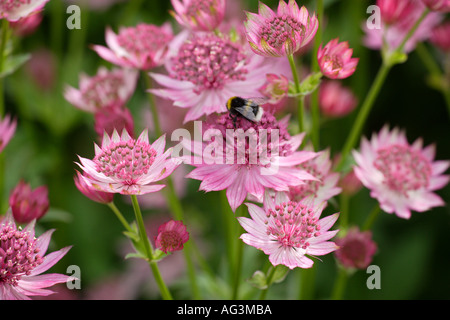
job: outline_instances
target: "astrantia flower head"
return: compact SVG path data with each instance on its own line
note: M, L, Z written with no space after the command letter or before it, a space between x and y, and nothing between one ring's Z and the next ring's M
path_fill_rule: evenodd
M296 166L319 155L312 151L297 151L305 134L300 134L293 137L287 132L288 119L278 120L268 112L264 112L261 120L258 124L239 116L235 122L229 114L210 116L206 121L203 135L211 134L212 143L185 142L185 147L195 154L190 164L197 167L186 177L202 181L199 188L207 192L211 191L226 190L227 197L232 210L235 211L243 202L247 196L251 195L262 201L265 188L269 188L279 191L289 191L289 187L303 184L307 180L315 180L316 178L304 170ZM235 123L237 130L233 130Z
M248 41L253 51L257 54L268 57L279 57L291 55L309 43L313 38L317 31L319 23L315 15L310 16L307 9L303 5L300 9L295 0L289 0L288 4L280 0L276 13L269 7L263 3L259 2L258 14L247 12L247 19L245 23L245 27Z
M128 108L122 108L113 106L109 106L111 107L103 108L96 112L94 116L95 120L94 128L98 136L102 137L105 132L109 135L113 135L114 129L121 133L124 128L128 132L133 136L134 128L134 120L132 114Z
M110 71L104 67L100 67L95 76L91 77L84 74L80 74L79 90L67 85L64 94L66 100L76 107L87 112L94 113L103 108L112 107L123 107L134 92L138 76L137 71L132 69L114 69Z
M28 223L35 219L37 220L43 217L47 212L49 208L48 189L46 186L40 186L33 190L31 189L30 185L21 180L13 190L10 195L9 202L15 221L22 224L24 223Z
M13 136L15 132L17 124L17 121L14 119L13 121L9 115L6 115L2 121L0 121L0 151L1 153Z
M347 115L354 110L358 103L358 99L351 90L351 89L342 85L340 81L334 81L323 81L320 86L319 91L319 106L321 111L325 116L334 118L338 117L342 117Z
M42 9L49 0L0 0L0 19L5 18L10 21L16 21L20 19L28 16Z
M268 97L268 103L273 104L271 105L278 104L282 100L288 96L289 84L289 79L283 75L278 75L270 73L266 75L267 82L259 91L266 97Z
M212 31L219 26L223 19L225 14L225 0L170 0L175 11L170 11L171 15L176 19L179 24L195 31Z
M379 134L373 134L371 142L364 138L359 152L354 151L353 155L357 165L354 169L356 175L371 192L371 196L377 199L382 210L388 213L395 213L399 218L409 219L411 215L411 210L421 212L429 210L434 207L444 205L444 201L432 191L440 189L448 183L449 176L441 174L450 166L450 161L434 161L435 151L434 145L423 148L421 139L417 139L412 145L408 143L405 133L395 128L391 132L386 125Z
M299 165L298 168L303 169L318 180L309 180L304 182L306 183L296 186L289 187L289 198L298 202L309 197L313 197L316 203L320 203L324 201L327 201L341 192L341 188L337 186L339 179L339 174L331 171L332 163L330 159L330 153L329 149L327 149L317 153L320 154L316 157ZM314 150L310 146L309 148L305 148L305 150Z
M410 15L414 9L415 5L414 1L408 0L377 0L376 4L380 9L380 14L382 21L389 25L397 23L406 19L411 19Z
M182 32L173 43L173 54L166 64L168 75L150 73L151 77L159 84L165 87L160 89L150 89L152 93L167 99L173 100L176 107L189 108L184 121L188 122L199 118L204 115L227 112L226 103L229 98L234 96L255 97L261 96L258 90L265 82L265 75L280 67L275 61L269 61L252 53L249 49L238 42L233 42L227 35L219 36L209 33L199 33L191 35Z
M80 176L86 181L87 185L101 191L115 193L139 195L159 191L165 186L151 183L162 180L171 174L181 162L179 159L168 158L171 154L171 148L164 152L165 144L165 134L152 144L149 144L147 130L143 131L137 139L132 139L126 130L123 130L121 137L115 130L111 137L105 133L101 147L95 145L95 156L93 160L79 157L80 161L78 164L87 175Z
M344 237L338 238L336 240L336 244L340 247L334 253L340 264L346 268L366 269L372 261L374 253L375 255L377 248L376 243L372 239L372 231L361 231L356 227L351 227Z
M319 219L325 206L325 202L317 205L310 199L300 202L291 201L284 193L277 193L275 198L268 195L264 198L264 209L252 203L246 203L251 218L238 217L240 224L248 233L241 235L241 239L247 244L261 250L269 256L269 261L275 266L281 264L293 269L297 267L304 268L309 268L313 266L313 261L308 256L318 256L327 254L334 251L338 248L334 242L329 241L339 230L329 231L338 218L338 213Z
M422 0L423 2L430 10L442 12L450 12L450 0Z
M433 29L432 32L430 39L430 42L441 50L445 52L450 52L450 22L444 22Z
M185 225L180 221L170 220L169 222L165 223L158 228L158 234L155 238L155 247L165 253L177 251L183 249L183 245L189 240L189 233L188 233Z
M166 23L160 27L155 25L141 23L134 27L122 27L117 35L109 28L106 29L106 42L109 48L98 45L93 45L93 50L97 52L102 58L114 64L124 67L134 68L142 70L147 70L163 64L167 50L167 46L173 37L172 29L169 23Z
M341 79L346 78L352 75L355 71L357 65L359 61L359 58L352 58L353 49L349 48L348 42L341 42L337 39L333 39L325 45L325 47L320 46L317 55L318 62L323 75L331 79Z
M41 274L49 269L55 264L69 251L70 247L64 248L46 255L45 255L54 230L50 230L44 233L39 237L35 239L34 221L31 222L23 229L18 228L10 211L0 223L0 300L30 300L29 296L47 296L53 293L53 291L45 289L58 283L62 283L70 281L71 277L61 274Z

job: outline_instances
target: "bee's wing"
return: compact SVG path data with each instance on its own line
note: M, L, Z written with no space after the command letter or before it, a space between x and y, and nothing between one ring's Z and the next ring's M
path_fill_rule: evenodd
M260 105L264 105L264 104L268 103L269 99L270 98L264 97L249 97L245 99L247 100L252 104Z

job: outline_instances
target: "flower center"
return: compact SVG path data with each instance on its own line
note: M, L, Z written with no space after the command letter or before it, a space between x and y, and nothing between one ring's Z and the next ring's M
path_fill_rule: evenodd
M154 161L156 156L156 151L147 143L137 140L131 139L127 141L113 142L99 154L93 160L96 165L97 172L102 173L106 176L117 180L126 185L133 186L137 181L139 177L148 173L150 167Z
M199 12L210 13L211 13L213 8L216 1L214 0L193 0L195 1L190 1L190 2L186 10L186 14L188 17L192 17L197 18L199 14Z
M266 233L275 241L279 242L280 246L307 249L310 244L309 241L312 237L316 237L320 235L320 224L318 223L319 219L315 217L312 209L300 203L293 201L288 201L275 206L275 210L269 209L266 215L267 220L265 222L267 226Z
M180 48L177 57L173 57L173 71L172 75L175 79L190 81L196 85L194 92L200 94L203 90L222 89L227 82L245 80L245 76L248 72L245 67L246 61L246 55L241 51L239 47L231 42L217 36L211 35L201 37L194 37L189 41L185 42Z
M286 41L295 37L295 33L300 32L300 36L303 37L305 32L305 26L294 18L290 16L284 16L282 17L275 17L270 20L266 20L266 25L262 26L259 31L262 38L271 46L275 48L281 47Z
M160 236L160 243L161 247L165 252L170 251L176 251L180 246L183 242L183 241L179 233L173 230L168 230L170 231L164 231Z
M299 201L307 197L312 195L317 196L317 193L320 187L322 187L324 184L323 180L324 176L320 170L318 169L316 164L312 161L308 161L299 165L298 167L303 170L310 174L318 179L318 181L312 180L305 180L303 184L296 186L291 186L289 189L290 198Z
M1 225L0 234L0 284L6 283L12 285L17 285L17 283L23 275L29 275L34 268L43 262L42 257L36 253L40 252L36 245L36 239L31 238L29 232L25 232L17 230L11 226L7 225Z
M407 146L399 145L394 145L377 150L377 157L374 162L374 166L384 175L384 184L388 186L391 190L399 192L408 197L408 191L416 190L428 186L429 180L431 173L431 167L429 161L416 151Z
M95 105L96 108L101 108L109 106L113 103L122 100L119 93L121 89L125 84L121 75L113 73L109 73L106 75L97 75L89 81L88 87L82 90L82 94L85 99Z
M292 153L293 151L289 142L291 137L285 128L280 126L276 118L268 112L265 112L259 122L253 122L248 120L243 117L237 116L235 124L230 114L223 114L215 118L211 117L212 121L206 124L206 129L218 129L222 135L217 139L213 138L214 150L221 150L224 158L223 163L228 164L238 164L243 165L249 168L253 165L266 167L270 167L272 158L276 156L286 156Z
M135 27L129 27L121 29L117 38L118 44L127 51L136 56L153 56L156 52L162 48L171 40L172 36L157 26L146 24L140 24Z

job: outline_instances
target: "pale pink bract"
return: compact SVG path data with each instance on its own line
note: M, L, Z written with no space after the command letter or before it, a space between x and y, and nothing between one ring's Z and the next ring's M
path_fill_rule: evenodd
M314 262L308 256L313 257L327 254L339 248L334 242L328 240L335 236L338 230L329 231L340 215L336 213L320 219L325 203L316 204L310 199L299 202L292 201L283 193L277 193L274 198L269 195L264 196L264 208L251 203L246 203L251 218L243 217L238 217L239 223L248 232L240 236L245 243L262 251L269 256L269 261L275 266L284 265L292 269L297 267L304 268L311 268Z
M212 31L219 26L223 19L225 14L225 6L226 0L170 0L175 11L169 10L170 14L174 17L179 24L189 29L196 31Z
M6 19L13 22L18 20L29 16L41 10L49 0L0 0L0 19Z
M16 119L12 120L10 115L6 115L0 122L0 151L1 153L13 136L16 130L17 125L17 121Z
M409 219L412 211L424 212L434 207L444 205L444 201L434 192L447 184L450 177L442 174L450 165L450 161L434 161L435 153L435 145L430 145L424 149L422 139L418 139L412 144L408 143L405 132L396 128L391 131L385 125L378 134L374 133L370 141L364 137L361 144L360 151L353 151L353 155L356 162L354 172L363 185L369 189L372 197L378 200L381 209L388 213L395 213L399 218Z

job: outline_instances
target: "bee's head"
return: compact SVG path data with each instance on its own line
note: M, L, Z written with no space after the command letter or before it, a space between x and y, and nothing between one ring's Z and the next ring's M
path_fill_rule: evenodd
M232 110L237 107L241 107L246 104L246 100L240 97L238 97L234 96L236 97L231 97L227 102L227 108L228 110Z

